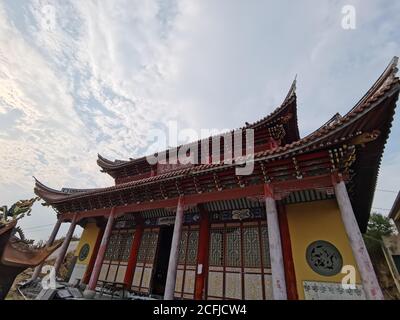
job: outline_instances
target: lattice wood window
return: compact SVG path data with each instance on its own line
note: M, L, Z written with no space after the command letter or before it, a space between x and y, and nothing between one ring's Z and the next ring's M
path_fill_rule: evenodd
M141 243L139 248L137 262L152 263L153 263L157 247L158 236L158 232L154 231L145 231L142 237Z
M130 232L123 234L120 235L120 247L121 245L119 252L119 260L122 261L128 261L129 259L131 248L133 240L133 233L131 230Z
M195 280L197 264L197 260L199 233L198 225L189 225L183 227L180 242L178 256L178 264L177 277L174 296L178 298L193 299L194 297Z
M241 264L241 231L240 227L229 227L225 229L225 243L226 247L225 251L226 261L226 266L231 267L239 267Z
M155 227L156 228L148 228L144 230L138 252L137 263L135 268L134 275L131 288L136 292L140 292L149 293L150 289L151 282L156 252L158 246L159 228Z
M197 264L197 260L198 242L199 234L198 230L183 230L181 236L179 248L178 263L180 264L195 265Z
M110 237L107 247L100 275L98 280L105 280L111 282L122 282L124 279L130 254L131 246L133 241L135 230L133 229L114 229Z
M187 239L188 231L182 231L179 247L178 256L178 264L183 264L185 263L186 251L187 243Z
M262 238L261 236L262 244L262 252L266 253L264 254L263 255L263 263L264 267L270 268L271 267L270 254L269 246L268 233L267 227L268 226L264 225L262 226L261 227L261 232Z
M116 254L119 250L119 235L118 231L113 231L111 235L110 236L106 251L104 260L117 260Z
M223 243L224 229L222 228L214 228L211 230L210 237L210 248L209 261L209 265L214 266L223 266Z
M257 227L252 227L244 228L243 230L244 262L244 267L260 267L261 265L260 238L259 228Z
M119 261L119 258L122 247L121 249L122 242L121 244L121 234L117 234L115 237L115 248L111 254L112 258L111 260L115 261Z
M189 232L188 241L187 251L186 264L189 265L196 265L197 263L198 242L199 238L199 231L197 230L193 230Z
M209 250L209 265L207 285L207 298L230 299L267 299L271 288L267 279L271 276L269 250L267 228L265 221L260 220L249 222L234 222L218 223L211 225L210 231Z

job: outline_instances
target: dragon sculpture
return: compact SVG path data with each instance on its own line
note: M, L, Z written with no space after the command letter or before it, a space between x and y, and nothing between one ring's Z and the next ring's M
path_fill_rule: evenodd
M11 206L9 210L7 210L7 207L0 207L0 212L2 213L3 219L7 220L8 217L11 217L13 219L18 219L22 218L26 215L29 216L32 209L33 204L40 198L36 197L31 199L25 200L21 200L15 203Z
M27 240L21 228L16 225L18 221L26 215L29 216L33 205L39 198L33 198L28 200L21 200L12 205L8 211L6 207L0 208L1 219L0 220L0 300L4 299L7 295L17 275L26 269L37 266L47 259L48 256L62 244L60 242L56 245L42 248L35 248L33 245L33 240Z

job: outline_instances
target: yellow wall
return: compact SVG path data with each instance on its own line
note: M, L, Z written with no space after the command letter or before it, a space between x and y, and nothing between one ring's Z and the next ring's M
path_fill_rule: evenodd
M298 204L288 205L286 207L290 235L292 247L292 252L295 270L298 294L300 299L304 299L303 281L314 281L333 282L340 283L345 274L340 273L334 276L322 276L313 271L308 264L306 260L306 250L309 244L318 240L322 240L330 242L338 249L342 256L343 260L343 265L351 265L355 266L357 275L356 280L358 285L360 282L359 274L340 215L339 209L335 200L324 200L326 201L311 202Z
M96 223L87 223L85 227L81 237L77 248L75 251L75 256L79 256L79 253L83 245L88 244L89 244L90 248L89 253L86 259L82 261L78 259L77 263L82 264L88 264L92 255L94 247L96 243L97 237L100 229L97 227Z

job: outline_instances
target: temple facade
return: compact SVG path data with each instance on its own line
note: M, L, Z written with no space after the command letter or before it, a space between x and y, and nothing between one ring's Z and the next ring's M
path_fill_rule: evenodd
M58 220L48 243L53 241L61 224L69 221L70 227L55 266L57 272L62 262L76 224L84 228L76 253L77 259L70 281L87 284L85 293L87 297L92 297L97 287L105 283L117 284L135 293L166 299L256 299L264 300L329 299L384 299L362 237L367 227L381 159L389 135L400 88L400 81L396 76L398 59L394 58L385 71L355 106L344 116L337 114L313 133L301 138L297 123L296 82L294 82L282 104L271 114L254 123L246 123L241 132L251 129L254 134L254 147L251 155L246 158L254 167L251 174L238 175L236 169L244 164L225 152L218 160L199 164L150 164L145 157L123 161L119 160L111 161L99 155L97 162L103 172L115 179L114 186L91 189L52 189L36 180L35 193L56 211ZM213 148L212 137L192 143L201 150ZM181 147L165 151L166 158L170 160Z

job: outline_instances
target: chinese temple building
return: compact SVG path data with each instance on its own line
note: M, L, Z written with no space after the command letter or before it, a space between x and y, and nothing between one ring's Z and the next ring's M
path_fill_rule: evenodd
M254 166L252 174L238 175L235 170L244 164L235 158L228 164L223 161L231 156L222 153L220 161L198 164L150 164L145 157L123 161L119 160L111 161L99 155L97 162L103 172L115 179L115 185L103 188L54 190L36 180L35 193L57 212L58 221L49 240L51 245L61 224L70 221L70 226L55 266L58 271L77 223L84 228L76 253L77 259L70 280L87 284L85 293L87 297L93 297L96 288L104 282L118 284L135 293L168 299L259 299L263 300L330 299L384 299L361 234L366 231L383 151L389 135L400 88L400 81L396 76L398 59L394 58L385 71L355 106L344 116L337 114L313 133L301 138L297 123L296 81L294 82L282 104L268 116L254 123L246 123L242 129L252 129L254 133L254 148L249 158ZM211 138L193 143L201 148L212 147ZM355 280L354 286L344 288L342 281L353 276ZM171 156L179 147L165 151Z

